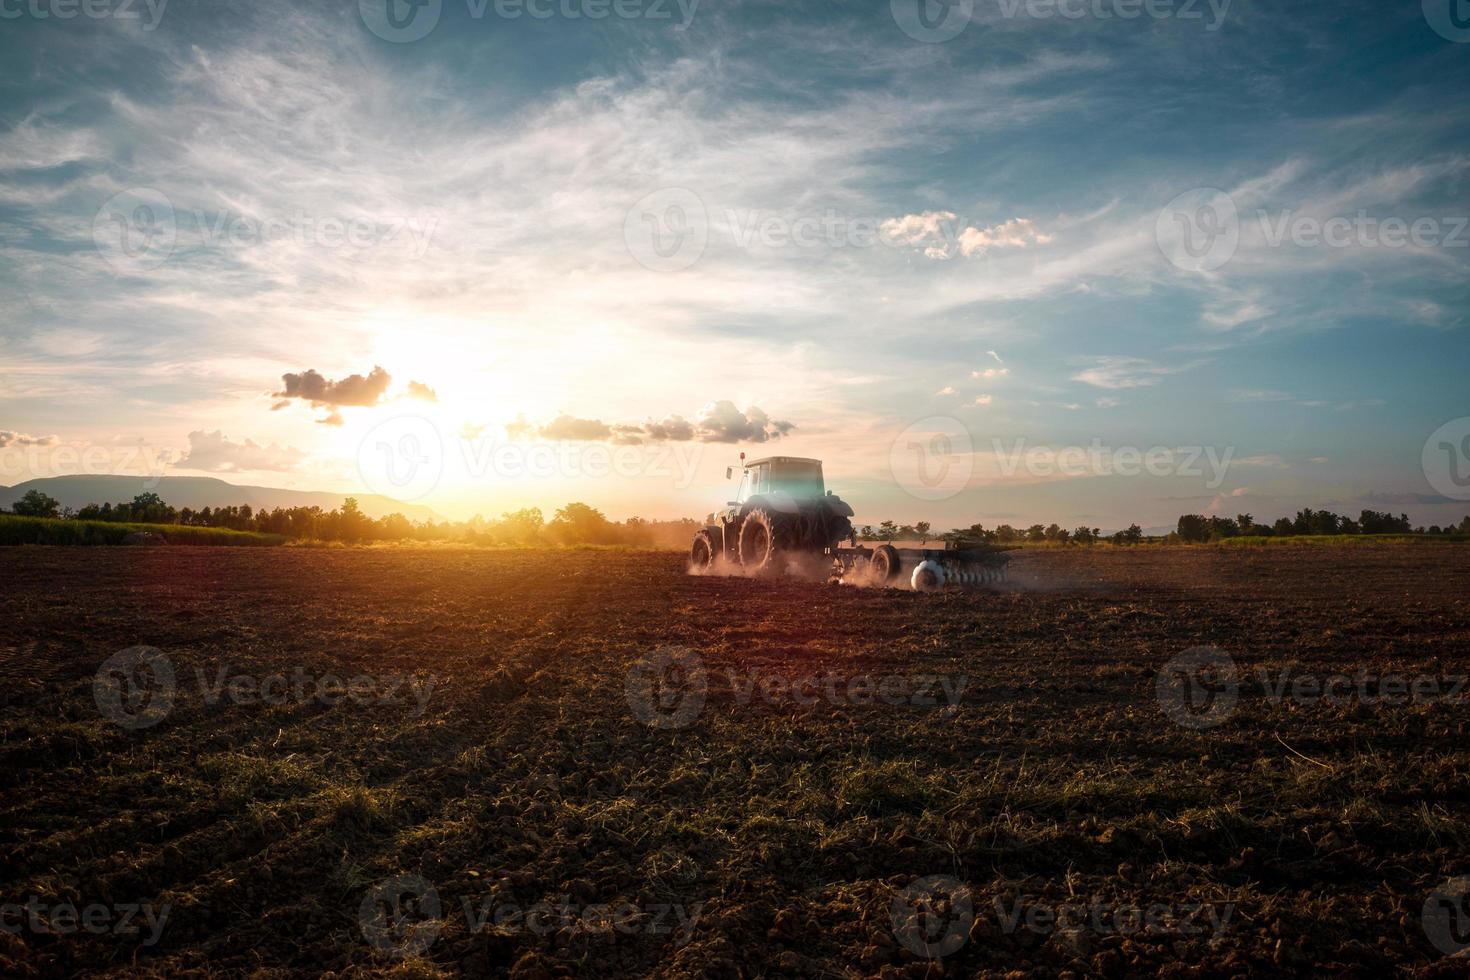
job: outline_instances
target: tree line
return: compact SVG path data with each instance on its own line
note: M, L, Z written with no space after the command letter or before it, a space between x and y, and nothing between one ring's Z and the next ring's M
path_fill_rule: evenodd
M1099 529L1082 526L1069 530L1055 523L1048 525L1037 524L1024 528L1017 528L1005 523L989 530L979 523L938 534L933 533L931 522L917 522L912 525L899 525L892 521L883 521L878 526L864 525L857 534L861 540L876 541L914 540L973 541L994 544L1017 544L1026 543L1091 544L1105 540L1118 544L1135 544L1144 541L1143 529L1137 524L1105 537Z
M348 496L341 507L326 511L316 506L253 510L250 505L175 509L153 492L140 494L129 502L90 504L73 512L42 492L32 489L13 505L12 513L21 516L111 522L222 528L279 535L298 540L359 542L374 541L445 541L498 546L558 546L604 545L643 548L685 548L700 525L693 520L651 521L636 517L617 523L584 502L567 503L546 520L539 508L524 508L490 520L478 515L468 521L414 522L398 512L374 519L362 512L356 499ZM1044 543L1089 545L1104 541L1119 545L1134 545L1150 540L1166 543L1201 543L1239 537L1399 534L1470 534L1470 515L1457 525L1414 527L1406 515L1362 509L1357 519L1304 507L1293 518L1283 517L1268 525L1257 523L1249 513L1230 518L1182 514L1174 531L1164 537L1146 539L1138 524L1105 536L1095 527L1082 526L1069 530L1055 523L1018 528L1005 523L989 529L979 523L936 534L929 521L902 525L890 520L861 527L857 536L864 541L922 540L973 541L1003 545Z
M1456 525L1413 526L1406 514L1396 515L1366 509L1355 519L1324 510L1301 509L1294 518L1282 517L1269 524L1258 524L1250 514L1241 514L1233 519L1215 516L1181 515L1176 530L1160 538L1147 539L1168 543L1201 543L1237 537L1281 537L1319 535L1419 534L1424 535L1470 534L1470 515ZM901 525L886 520L876 526L864 525L859 532L859 539L870 541L923 540L958 540L1000 544L1044 543L1089 545L1102 541L1120 545L1140 544L1146 539L1139 524L1104 536L1098 528L1082 526L1069 530L1056 523L1017 528L1005 523L989 529L979 523L936 535L928 521Z
M1327 511L1305 508L1298 511L1295 518L1281 517L1269 525L1257 524L1250 514L1239 514L1233 520L1217 516L1189 515L1181 516L1173 536L1184 542L1204 542L1242 536L1263 537L1282 537L1316 535L1418 534L1428 535L1470 534L1470 516L1466 516L1458 525L1415 527L1407 516L1363 509L1357 519Z
M249 504L196 509L172 507L153 492L144 493L127 502L91 504L74 511L38 490L31 490L11 507L14 515L69 520L219 528L279 535L298 540L357 542L386 541L439 541L498 546L565 546L602 545L640 548L685 547L699 526L695 521L652 521L634 517L616 523L589 505L575 501L557 509L548 521L539 508L524 508L490 520L478 515L468 521L414 522L398 512L375 519L362 512L356 498L346 497L341 507L326 511L316 506L254 510Z

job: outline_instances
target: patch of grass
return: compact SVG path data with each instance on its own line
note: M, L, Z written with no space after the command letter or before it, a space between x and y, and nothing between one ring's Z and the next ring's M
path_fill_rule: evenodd
M375 789L361 785L333 786L321 795L322 811L332 825L341 829L369 833L383 830L392 826L394 813L401 801L396 791L390 788Z
M199 775L213 785L220 798L238 805L253 800L275 800L293 798L316 790L323 781L305 760L293 757L283 759L255 756L240 752L228 752L203 758L197 763Z
M840 809L870 814L923 811L940 802L942 797L936 786L919 772L915 764L900 760L892 760L880 763L867 760L857 763L839 776L834 787L834 799Z

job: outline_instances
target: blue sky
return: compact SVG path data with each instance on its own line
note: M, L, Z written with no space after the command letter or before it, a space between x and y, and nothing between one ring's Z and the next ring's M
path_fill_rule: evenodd
M1470 34L1429 3L977 0L915 14L914 4L658 2L533 4L455 1L397 11L419 40L384 40L383 0L318 4L95 0L92 16L63 17L67 0L0 2L0 480L133 467L306 489L391 490L365 461L398 425L428 423L435 478L404 493L454 516L583 499L621 517L702 515L726 494L722 470L740 451L818 456L863 519L1166 525L1185 510L1275 518L1305 505L1403 510L1426 523L1460 519L1470 505L1422 462L1431 433L1466 414L1470 185ZM1063 474L1045 461L1071 446L1089 451ZM529 474L494 449L555 460ZM1129 450L1157 450L1156 467L1130 466Z

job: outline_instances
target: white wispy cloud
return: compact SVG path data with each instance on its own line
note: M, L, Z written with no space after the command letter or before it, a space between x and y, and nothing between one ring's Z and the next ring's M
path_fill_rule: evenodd
M1097 387L1107 389L1128 389L1157 386L1165 377L1193 369L1203 363L1198 361L1175 365L1165 365L1143 358L1119 356L1105 356L1097 359L1094 365L1075 374L1072 379Z

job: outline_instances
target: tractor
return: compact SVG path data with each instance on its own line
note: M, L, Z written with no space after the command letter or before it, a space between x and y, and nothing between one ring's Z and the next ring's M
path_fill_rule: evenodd
M690 552L692 569L702 572L722 566L761 576L785 573L793 563L826 565L834 582L852 577L878 584L895 584L908 566L912 567L911 586L920 591L934 591L948 584L972 585L1003 580L1007 554L979 542L949 541L944 549L899 549L887 542L870 548L858 545L852 521L854 509L825 487L821 460L780 456L746 460L742 452L740 482L734 499L706 518L705 527L696 533ZM726 479L734 479L734 466L726 468Z

